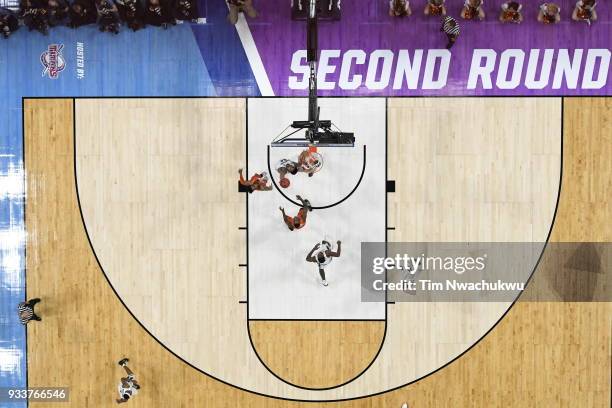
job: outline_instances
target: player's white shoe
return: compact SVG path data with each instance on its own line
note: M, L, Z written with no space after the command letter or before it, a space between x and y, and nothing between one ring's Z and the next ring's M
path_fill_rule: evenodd
M321 282L323 286L328 286L328 282L326 280L322 280L322 282Z

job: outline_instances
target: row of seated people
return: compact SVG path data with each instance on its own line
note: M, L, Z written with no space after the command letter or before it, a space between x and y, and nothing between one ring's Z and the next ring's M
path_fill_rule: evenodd
M64 25L73 28L93 24L98 24L100 31L118 34L121 23L136 31L148 25L166 28L171 25L176 24L177 20L186 21L197 21L199 15L196 0L73 0L71 4L66 0L22 0L18 12L13 11L6 8L0 8L0 31L6 39L19 28L20 20L30 31L35 30L47 35L49 28Z
M572 15L572 19L576 21L583 21L589 24L597 19L597 14L595 8L597 4L595 0L578 0L574 8ZM499 18L501 22L521 23L523 21L522 4L516 1L507 1L502 3ZM542 23L547 24L551 24L558 23L561 19L561 9L559 5L550 2L539 5L537 20ZM461 18L468 20L484 20L486 16L483 6L484 0L466 0L460 14ZM411 15L411 10L409 0L390 0L389 13L391 17L402 17ZM446 11L445 0L426 0L424 14L429 15L446 15Z

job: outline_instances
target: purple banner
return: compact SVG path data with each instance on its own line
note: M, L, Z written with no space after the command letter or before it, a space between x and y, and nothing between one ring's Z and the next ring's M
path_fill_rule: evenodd
M520 24L502 24L498 19L502 0L485 0L486 19L480 22L463 20L458 16L464 1L446 0L448 14L456 18L462 32L451 51L446 50L446 36L440 31L441 23L440 17L430 17L423 14L425 0L411 1L412 17L393 18L388 15L389 1L381 0L342 1L342 21L319 23L319 44L320 54L318 70L319 95L441 96L446 95L612 95L612 86L609 81L610 43L612 31L610 5L600 1L597 6L598 20L591 24L572 21L571 16L575 2L568 0L556 1L561 7L561 23L547 26L536 21L540 2L523 0L524 21ZM248 22L275 95L306 95L308 74L305 52L306 22L290 20L290 3L285 0L270 0L256 3L261 16Z

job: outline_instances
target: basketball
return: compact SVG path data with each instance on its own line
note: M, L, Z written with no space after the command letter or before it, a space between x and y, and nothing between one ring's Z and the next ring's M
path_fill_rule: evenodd
M280 181L280 186L283 188L288 188L290 184L290 180L287 178L282 178Z

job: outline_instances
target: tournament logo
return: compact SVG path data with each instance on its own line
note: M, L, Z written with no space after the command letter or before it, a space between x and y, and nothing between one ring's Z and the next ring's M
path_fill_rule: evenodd
M62 53L64 46L63 44L50 44L45 52L42 53L40 57L41 64L43 65L44 69L42 73L42 77L47 76L51 79L57 79L60 72L64 70L66 66L65 60Z

